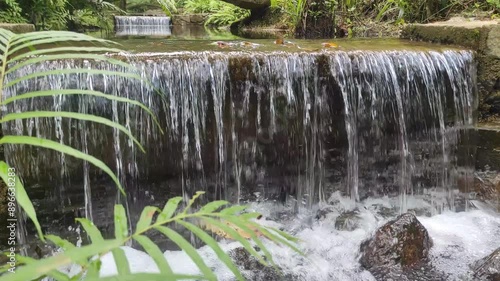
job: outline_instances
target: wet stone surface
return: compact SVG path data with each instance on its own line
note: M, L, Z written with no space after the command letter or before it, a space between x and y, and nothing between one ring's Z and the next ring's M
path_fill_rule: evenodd
M488 256L481 259L472 264L471 267L474 273L473 276L479 280L483 280L496 281L500 280L500 248L499 248Z
M344 212L337 217L335 221L335 227L337 230L341 230L352 231L358 228L361 219L359 216L359 211L360 210L356 209L355 210L349 211Z
M239 247L231 251L229 254L233 259L234 263L238 266L247 280L264 281L289 281L298 280L297 277L290 274L284 274L271 266L267 266L262 264L254 257L250 254L243 248ZM256 248L256 252L260 252L260 248Z
M432 241L427 231L424 227L413 214L406 213L387 223L377 230L373 237L361 244L361 253L360 264L374 275L377 280L446 280L444 275L433 268L429 261L428 255L432 245Z

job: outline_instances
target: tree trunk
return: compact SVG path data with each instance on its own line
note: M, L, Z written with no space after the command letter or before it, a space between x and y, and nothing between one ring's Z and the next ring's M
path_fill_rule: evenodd
M123 9L121 10L126 11L127 5L127 1L125 0L120 0L120 6L119 4L120 9Z
M334 16L332 4L332 0L307 0L302 16L302 18L297 25L295 33L298 38L314 39L325 38L333 38L335 35Z

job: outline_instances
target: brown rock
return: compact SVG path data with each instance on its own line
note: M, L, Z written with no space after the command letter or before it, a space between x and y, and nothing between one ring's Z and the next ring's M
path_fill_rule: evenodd
M367 269L375 267L392 266L399 265L403 267L417 267L428 261L428 252L432 245L432 241L423 225L417 219L413 214L406 213L400 216L386 224L376 231L375 235L370 239L362 243L361 248L362 255L360 261L361 265Z
M500 281L500 247L491 254L473 263L471 267L474 273L474 277L480 280L496 281Z

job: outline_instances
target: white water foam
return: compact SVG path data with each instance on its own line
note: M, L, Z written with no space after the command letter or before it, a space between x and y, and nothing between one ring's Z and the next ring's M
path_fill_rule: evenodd
M274 203L253 203L251 208L262 213L266 218L259 220L262 224L284 229L300 239L299 247L307 256L301 257L289 249L280 247L273 243L264 241L275 261L285 274L293 275L297 280L318 281L336 280L349 281L376 280L369 272L361 268L358 262L360 243L370 237L375 230L391 218L383 218L375 208L386 207L393 205L389 200L370 200L358 205L347 198L337 198L336 204L325 206L331 209L322 219L315 220L316 211L302 210L296 215L290 215L284 210L288 207L279 206ZM433 266L449 275L448 280L465 280L471 263L489 254L500 246L500 216L487 210L476 210L474 211L457 213L449 212L430 217L418 217L419 221L426 227L434 243L430 254ZM131 272L158 272L157 266L149 255L141 251L128 247L122 247L130 263ZM175 273L184 274L201 274L197 267L183 251L166 251L164 255ZM214 252L209 247L205 246L197 250L208 266L213 269L219 280L224 281L234 280L234 276L217 258ZM358 228L353 231L342 231L335 229L335 220L344 211L358 209L359 222ZM118 274L112 254L106 254L102 258L101 276L110 276ZM220 243L223 250L227 252L239 247L239 243L225 240ZM280 223L268 219L280 212ZM251 280L252 272L242 271ZM73 274L78 271L73 267Z

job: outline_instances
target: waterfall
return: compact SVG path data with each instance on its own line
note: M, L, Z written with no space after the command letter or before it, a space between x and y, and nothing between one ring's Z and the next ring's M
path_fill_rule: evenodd
M255 193L271 200L292 202L298 207L311 205L338 191L357 200L380 196L401 196L401 211L407 210L407 199L415 195L428 195L436 211L455 208L455 201L459 195L457 180L472 173L460 151L468 131L474 124L475 86L475 66L472 52L447 50L423 52L405 51L368 51L301 53L187 52L151 55L134 55L127 58L152 85L137 80L100 75L69 76L49 76L30 81L6 91L6 95L37 89L76 87L96 90L141 101L158 116L163 135L149 115L139 108L94 97L69 96L62 99L50 97L15 103L11 109L20 111L54 109L88 112L119 121L130 129L147 150L146 154L131 149L131 141L111 129L77 120L33 120L3 124L4 134L20 132L50 138L56 136L67 144L86 151L102 159L116 172L133 198L150 182L168 181L168 192L182 192L188 196L201 189L207 189L209 199L224 198L235 202L255 198ZM93 167L51 151L25 146L7 146L5 152L9 164L17 169L27 183L48 186L51 194L64 193L72 186L86 186L84 206L95 207L89 199L106 178ZM56 61L18 70L14 75L19 76L50 69L88 67L110 69L101 62Z
M115 16L115 30L117 36L140 35L158 35L167 36L171 35L170 22L170 17L150 16Z

